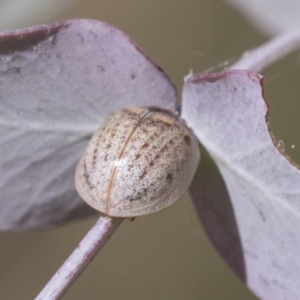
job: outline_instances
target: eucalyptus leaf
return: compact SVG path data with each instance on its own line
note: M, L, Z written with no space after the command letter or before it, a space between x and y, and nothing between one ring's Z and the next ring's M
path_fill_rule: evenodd
M111 112L130 106L159 106L174 111L176 98L175 89L165 74L149 60L139 47L124 34L106 23L90 20L72 20L63 22L4 33L0 34L0 217L0 230L11 230L41 229L90 214L92 210L86 206L76 193L73 180L76 164L86 145L89 138Z
M233 269L253 292L262 299L299 299L300 259L299 255L300 243L300 172L274 144L267 122L268 106L263 97L262 77L250 71L234 70L214 74L198 75L187 78L184 85L182 114L210 155L203 155L199 170L191 186L191 193L199 215L213 244Z

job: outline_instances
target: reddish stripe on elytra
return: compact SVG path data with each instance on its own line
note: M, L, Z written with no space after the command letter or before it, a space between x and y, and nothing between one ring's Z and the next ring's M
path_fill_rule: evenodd
M149 113L152 113L149 111L147 111L144 116L142 116L133 129L126 140L120 153L118 159L119 161L123 156L125 151L135 132L141 123L146 117ZM110 197L113 184L115 178L118 170L117 166L115 166L112 172L109 182L108 190L107 194L106 203L105 213L108 213L109 206L111 201L111 197Z
M163 145L163 146L156 155L149 163L149 166L145 168L145 169L142 174L141 174L139 178L142 179L148 174L149 169L155 165L160 158L162 154L168 150L169 145L172 145L173 143L174 138L169 141L168 142L167 144Z

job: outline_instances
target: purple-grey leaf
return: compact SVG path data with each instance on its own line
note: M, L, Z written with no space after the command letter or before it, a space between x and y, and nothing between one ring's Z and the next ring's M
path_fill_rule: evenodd
M5 32L0 35L0 219L0 230L20 230L50 227L56 224L89 214L91 210L81 200L75 190L73 181L75 166L91 135L111 112L130 106L158 106L174 110L176 98L174 88L165 74L149 60L147 56L123 33L105 23L89 20L73 20L11 32Z
M191 193L197 210L210 238L221 254L252 291L262 299L299 299L300 254L300 234L298 229L300 225L300 171L274 146L266 120L268 108L263 98L262 81L261 76L252 72L231 70L223 73L202 75L187 78L184 86L182 114L194 131L216 164L206 155L202 155L202 163L191 187Z

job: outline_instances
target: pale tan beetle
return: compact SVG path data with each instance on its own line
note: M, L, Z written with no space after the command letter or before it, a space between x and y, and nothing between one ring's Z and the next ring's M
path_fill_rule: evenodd
M80 196L91 206L103 214L110 217L129 218L153 213L167 207L179 199L188 188L196 170L199 160L198 140L182 119L170 111L154 107L144 107L142 108L129 108L111 114L91 139L82 158L77 167L75 178L75 185Z

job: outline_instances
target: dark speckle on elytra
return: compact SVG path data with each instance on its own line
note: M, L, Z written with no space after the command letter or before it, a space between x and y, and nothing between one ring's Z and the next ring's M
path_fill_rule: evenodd
M84 169L83 176L88 186L89 186L90 188L89 177L87 173L87 169L86 162L84 162L84 167L83 165Z
M187 135L185 135L184 138L184 140L187 146L189 146L191 142L191 141L190 137Z
M149 147L149 145L150 144L146 143L140 148L144 149Z
M144 171L140 176L140 179L142 179L146 176L147 172L148 171Z
M111 146L111 144L108 144L106 147L108 150Z
M164 153L168 148L166 145L162 147L160 151L162 153ZM158 154L157 156L159 156Z
M171 183L173 180L173 175L170 173L169 173L166 178L166 180L169 182L167 183Z
M97 157L98 151L97 147L96 149L95 147L93 154L93 158L92 165L95 166L96 164Z
M154 158L154 160L158 160L160 158L160 154L157 154Z
M141 156L141 154L137 154L135 157L135 159L139 159Z

